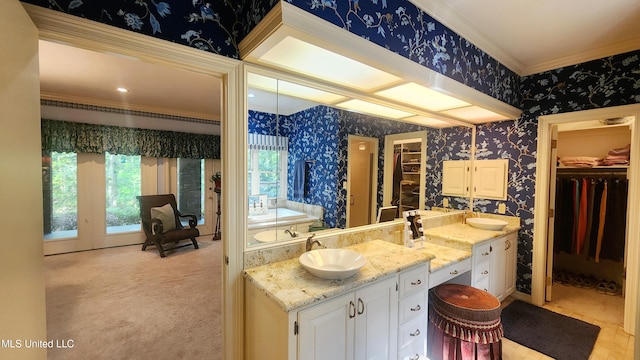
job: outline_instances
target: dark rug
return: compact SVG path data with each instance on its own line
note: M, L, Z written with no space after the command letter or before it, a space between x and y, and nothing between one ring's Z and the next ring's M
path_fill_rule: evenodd
M559 360L589 359L599 332L600 327L517 300L516 300L503 309L501 317L504 330L504 337L522 345Z

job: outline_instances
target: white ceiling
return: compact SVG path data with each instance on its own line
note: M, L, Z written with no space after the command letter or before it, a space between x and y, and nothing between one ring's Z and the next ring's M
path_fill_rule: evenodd
M41 97L46 99L148 112L169 115L219 121L221 112L221 80L211 76L163 65L147 63L137 59L113 54L105 54L40 40L39 47ZM128 93L123 94L117 91L118 86L130 89Z
M640 48L640 0L508 0L411 0L418 6L509 68L521 75L539 72ZM40 73L42 98L211 120L219 120L221 111L220 79L182 69L170 68L162 65L146 63L136 59L110 54L102 54L50 42L40 41ZM122 95L116 91L116 87L128 87L130 92Z
M478 0L474 1L462 0L410 0L415 4L437 20L493 57L501 63L520 75L527 75L634 50L640 49L640 0Z

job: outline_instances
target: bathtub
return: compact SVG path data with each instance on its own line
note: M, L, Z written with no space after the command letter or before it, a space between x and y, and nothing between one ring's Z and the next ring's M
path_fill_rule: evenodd
M262 215L253 215L248 217L248 224L270 223L272 222L291 221L303 219L307 219L309 215L305 213L285 208L278 208L276 209L269 209L267 213Z

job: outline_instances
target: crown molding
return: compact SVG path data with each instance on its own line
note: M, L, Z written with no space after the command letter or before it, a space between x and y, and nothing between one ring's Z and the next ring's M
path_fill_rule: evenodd
M590 61L604 58L610 56L624 53L640 49L640 36L638 37L623 41L607 46L594 48L567 56L558 58L550 61L543 62L525 67L521 75L525 76L539 73L560 68L574 65Z
M442 24L477 47L480 50L488 54L501 64L517 74L521 75L526 67L525 65L503 50L499 46L482 34L478 28L470 24L468 20L461 16L459 12L445 1L419 0L411 0L412 3Z
M416 0L410 1L442 24L458 34L492 57L501 64L521 76L525 76L556 69L631 51L640 49L640 36L610 45L592 48L581 52L534 64L521 62L506 52L502 50L500 46L483 35L479 29L471 24L453 7L446 1Z
M245 59L248 55L261 45L263 41L268 38L282 26L283 19L282 18L282 9L281 2L278 2L257 25L238 45L239 53L241 59Z

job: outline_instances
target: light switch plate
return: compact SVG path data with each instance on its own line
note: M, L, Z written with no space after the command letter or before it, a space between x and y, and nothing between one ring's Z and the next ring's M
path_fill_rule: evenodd
M506 212L506 207L505 203L500 203L498 207L498 213L501 214L505 214Z

